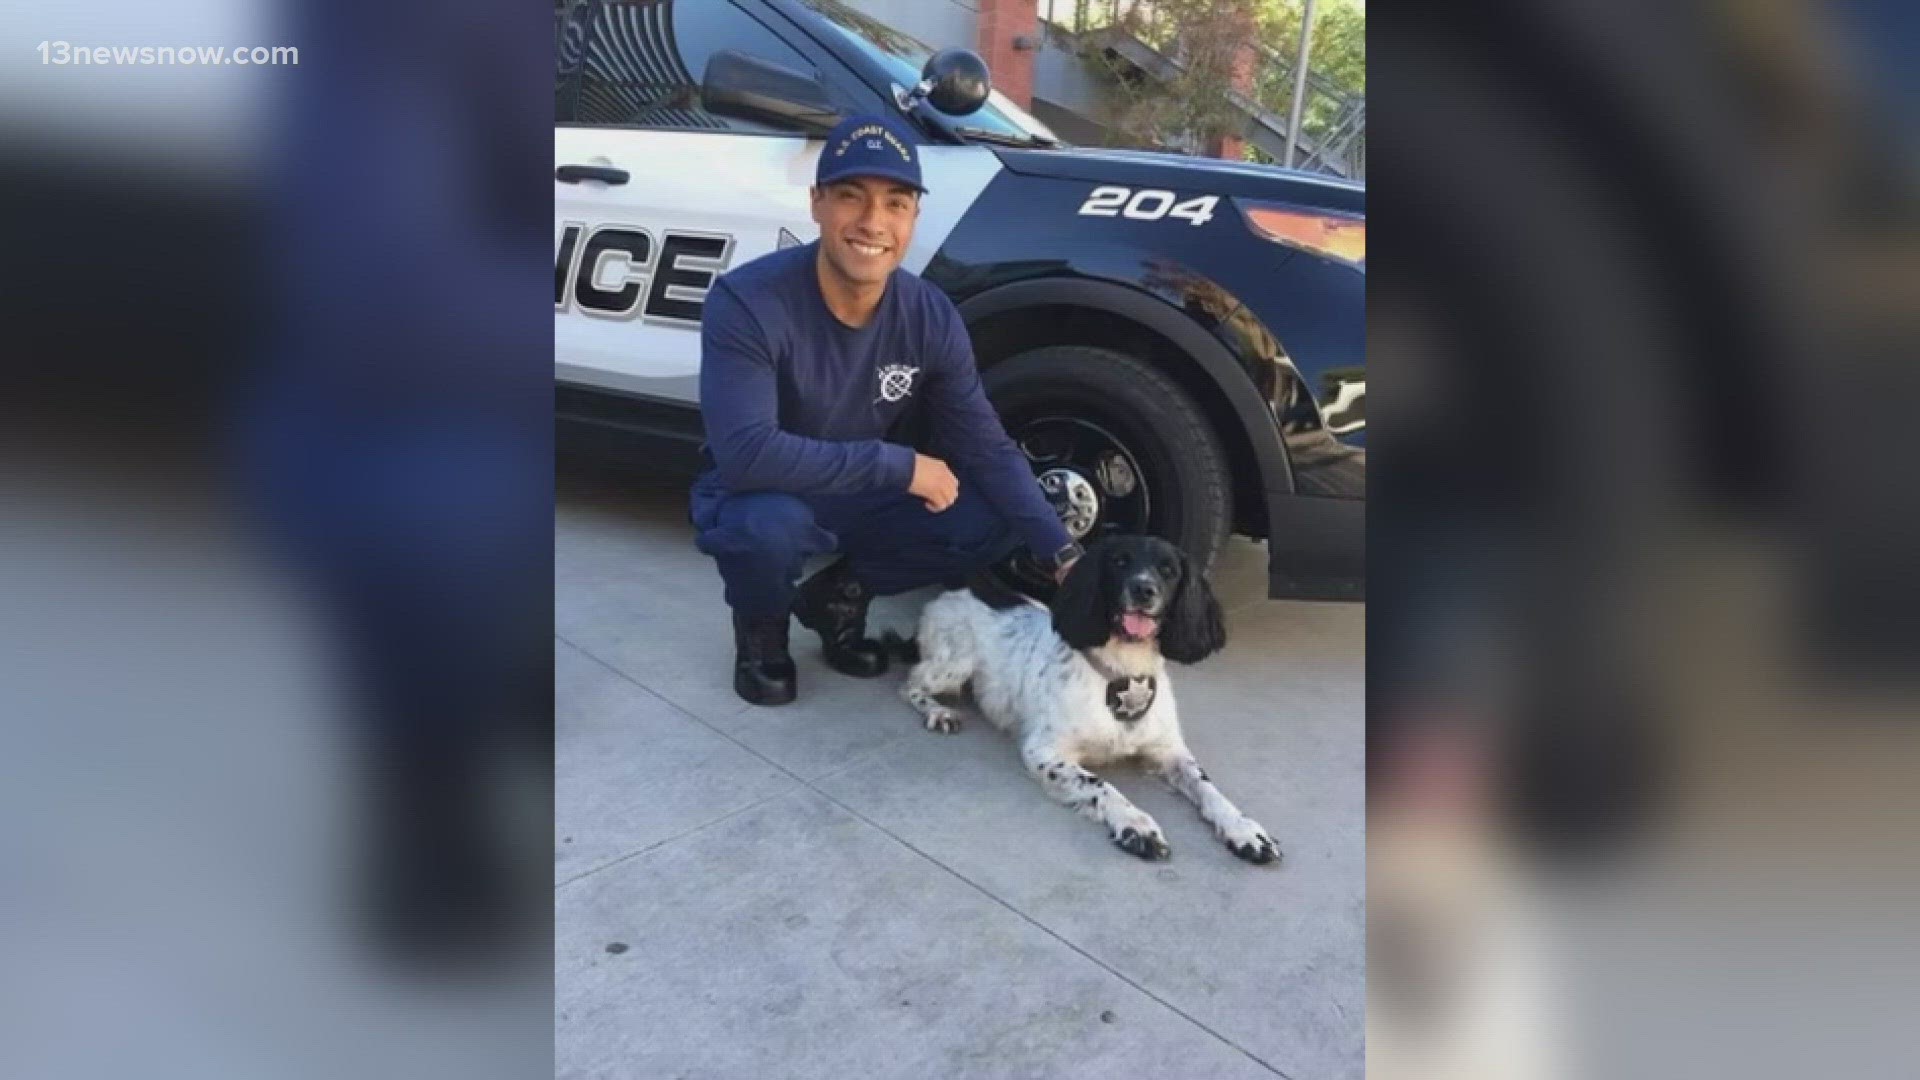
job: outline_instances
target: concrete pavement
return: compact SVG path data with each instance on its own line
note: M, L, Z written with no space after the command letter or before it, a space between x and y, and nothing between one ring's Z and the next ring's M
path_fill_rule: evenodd
M1363 607L1265 601L1264 547L1235 539L1214 575L1229 612L1230 649L1177 677L1188 741L1219 786L1282 843L1284 865L1258 869L1233 858L1181 798L1132 768L1103 772L1165 828L1173 859L1145 864L1113 848L1099 826L1051 802L1022 772L1009 739L973 717L957 736L929 735L897 694L901 673L859 682L824 668L815 636L794 626L801 700L778 710L746 706L730 691L731 629L712 564L692 547L682 482L562 472L556 522L556 1066L559 1077L793 1078L1360 1077L1364 1004ZM923 594L877 602L872 624L908 630Z

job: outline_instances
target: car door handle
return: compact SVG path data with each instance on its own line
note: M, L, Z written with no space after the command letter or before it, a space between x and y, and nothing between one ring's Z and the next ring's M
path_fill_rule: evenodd
M558 166L555 170L555 178L562 183L578 183L584 180L597 180L612 185L622 185L627 183L630 178L629 171L612 167L571 164Z

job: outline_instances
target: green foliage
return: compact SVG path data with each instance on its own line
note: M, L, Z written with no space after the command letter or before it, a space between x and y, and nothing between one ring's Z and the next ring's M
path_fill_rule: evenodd
M1244 44L1256 26L1252 0L1156 0L1152 7L1136 6L1115 11L1115 23L1179 65L1166 79L1140 78L1123 63L1110 61L1121 105L1116 114L1118 128L1136 145L1197 150L1243 127L1243 116L1227 96L1234 83L1234 65L1245 63Z
M1311 77L1301 123L1304 138L1316 142L1331 135L1355 100L1364 98L1366 81L1365 12L1337 0L1321 0L1316 6L1312 47L1308 63ZM1259 0L1260 40L1271 50L1257 75L1255 97L1267 110L1284 117L1290 113L1293 88L1293 68L1304 6L1300 0Z
M1364 11L1340 0L1317 0L1309 67L1315 75L1326 79L1345 94L1364 95L1366 87L1366 17ZM1297 51L1303 0L1258 0L1257 15L1260 27L1260 40L1286 57L1289 64Z
M1075 0L1073 16L1081 33L1117 26L1179 64L1180 70L1167 79L1144 78L1127 63L1102 57L1110 72L1119 104L1113 119L1130 144L1199 151L1223 136L1241 132L1246 120L1228 96L1236 85L1236 69L1252 61L1251 98L1284 121L1292 104L1293 67L1304 4L1301 0ZM1316 5L1313 45L1309 65L1312 75L1303 113L1302 132L1309 141L1332 135L1343 119L1365 96L1365 11L1352 0L1320 0ZM1249 147L1249 160L1265 159ZM1055 5L1056 14L1065 17L1064 3Z

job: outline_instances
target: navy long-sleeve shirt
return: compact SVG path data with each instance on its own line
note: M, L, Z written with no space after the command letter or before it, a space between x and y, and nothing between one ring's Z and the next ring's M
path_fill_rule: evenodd
M973 483L1035 555L1052 555L1071 539L1036 484L1027 460L1009 438L984 393L964 324L952 303L940 290L905 270L895 270L878 308L865 327L849 328L829 311L817 280L815 243L776 251L723 274L708 292L703 312L700 393L708 455L723 487L730 491L776 490L800 494L853 494L909 490L916 456L912 447L884 441L885 435L908 409L926 409L937 448L964 485Z

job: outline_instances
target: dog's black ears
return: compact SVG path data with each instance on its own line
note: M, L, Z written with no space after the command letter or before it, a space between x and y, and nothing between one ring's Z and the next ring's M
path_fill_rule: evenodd
M1160 651L1167 659L1184 664L1196 663L1225 648L1226 634L1222 609L1204 573L1182 552L1182 572L1180 586L1164 617L1160 635Z
M1105 599L1100 590L1101 566L1097 558L1084 556L1076 561L1055 594L1050 605L1054 629L1072 648L1079 650L1095 648L1104 645L1112 634L1110 615L1105 606Z

